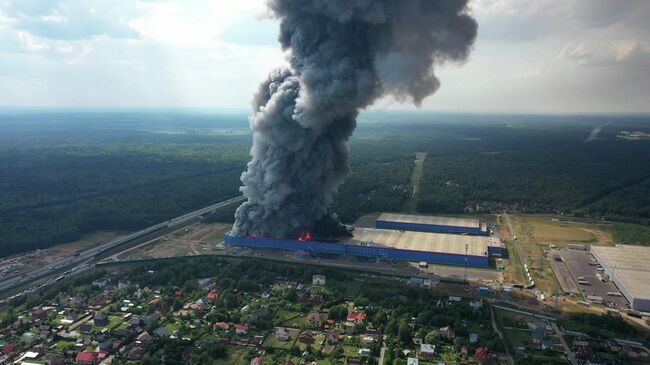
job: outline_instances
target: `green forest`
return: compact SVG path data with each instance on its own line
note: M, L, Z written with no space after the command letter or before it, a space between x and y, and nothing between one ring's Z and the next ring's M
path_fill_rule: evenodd
M649 131L648 120L642 117L577 117L472 115L398 112L369 112L361 115L358 127L350 143L352 173L340 188L332 209L347 224L364 214L377 211L401 211L411 196L410 180L415 152L427 152L420 189L417 197L417 211L430 214L486 213L507 210L525 213L561 213L583 217L618 221L618 235L624 237L628 227L648 235L646 227L650 218L650 140L629 141L615 137L620 130ZM239 194L240 176L246 165L251 141L246 112L221 113L200 111L66 112L43 112L0 113L0 248L0 257L76 240L84 234L98 230L131 231L151 225ZM612 121L594 142L584 143L591 130L605 121ZM212 219L227 220L233 214L231 209Z

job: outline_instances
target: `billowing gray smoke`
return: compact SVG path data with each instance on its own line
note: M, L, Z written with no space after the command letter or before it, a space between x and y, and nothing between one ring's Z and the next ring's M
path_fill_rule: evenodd
M240 188L248 200L237 209L233 234L241 236L253 234L266 237L287 238L309 229L317 221L327 215L335 192L349 172L348 157L348 140L355 128L359 109L369 106L381 95L390 94L401 100L412 100L417 106L427 96L435 92L440 84L433 72L434 65L447 61L462 61L466 59L476 36L477 24L467 13L467 0L268 0L268 7L281 22L279 40L289 56L290 68L273 71L260 86L254 99L251 120L253 135L252 159L241 178L244 186Z

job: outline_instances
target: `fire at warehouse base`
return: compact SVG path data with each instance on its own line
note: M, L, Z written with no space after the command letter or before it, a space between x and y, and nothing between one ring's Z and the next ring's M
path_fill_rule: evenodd
M224 237L226 245L238 247L308 251L314 254L328 254L383 258L391 260L402 261L426 262L436 264L442 264L478 267L489 267L493 258L503 256L504 250L498 238L478 235L458 234L447 234L405 230L397 230L373 228L358 228L351 231L352 236L346 236L335 239L315 237L309 232L305 232L295 239L277 239L254 236L236 236L229 233Z

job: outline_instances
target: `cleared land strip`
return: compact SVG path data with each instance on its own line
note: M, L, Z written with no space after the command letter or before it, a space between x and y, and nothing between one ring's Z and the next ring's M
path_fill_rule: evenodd
M598 135L604 127L610 124L612 122L607 122L593 129L588 137L584 141L584 143L588 143L593 141L597 139Z
M411 199L409 201L407 209L408 212L417 212L417 194L419 190L420 185L423 173L423 168L424 162L426 158L427 152L415 152L415 165L411 179L411 184L413 188Z

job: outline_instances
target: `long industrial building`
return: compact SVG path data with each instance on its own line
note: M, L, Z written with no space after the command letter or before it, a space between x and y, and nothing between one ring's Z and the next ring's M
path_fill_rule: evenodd
M477 219L465 218L443 217L415 215L388 213L382 213L375 222L375 228L387 229L443 233L467 234L474 235L485 236L489 235L488 229L486 224L482 223Z
M310 240L298 240L276 239L257 237L239 237L226 234L225 243L229 246L309 251L315 253L323 253L372 257L381 257L393 260L397 260L456 265L466 265L476 267L489 267L491 259L495 257L501 257L504 253L500 240L492 237L454 234L444 234L416 231L367 228L358 228L353 231L353 237L334 242L326 242Z
M645 312L650 312L650 286L648 283L648 277L650 274L650 247L634 246L625 245L613 247L591 246L591 255L596 259L603 268L605 273L627 299L630 302L632 309Z

